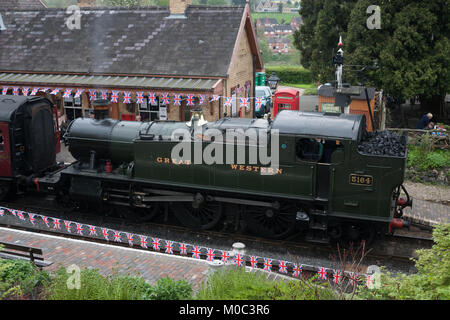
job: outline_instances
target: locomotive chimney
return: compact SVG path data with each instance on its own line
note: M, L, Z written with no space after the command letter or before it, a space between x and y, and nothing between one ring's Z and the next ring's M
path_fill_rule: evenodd
M94 119L99 120L106 119L104 118L109 118L109 114L110 104L109 100L103 99L96 99L98 100L94 100L92 104L94 108Z

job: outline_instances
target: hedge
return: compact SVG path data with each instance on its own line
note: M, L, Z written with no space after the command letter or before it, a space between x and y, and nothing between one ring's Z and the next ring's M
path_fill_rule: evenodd
M266 79L269 78L273 71L281 80L281 82L286 83L291 83L295 84L302 83L313 83L313 77L311 71L306 69L302 67L290 66L266 66Z

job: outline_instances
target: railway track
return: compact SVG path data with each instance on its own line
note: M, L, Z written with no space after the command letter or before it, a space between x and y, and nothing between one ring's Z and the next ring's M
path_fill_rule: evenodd
M413 267L412 257L415 257L415 250L421 248L430 248L433 242L424 232L387 236L373 246L365 248L361 246L357 248L341 248L337 246L315 244L303 241L299 236L284 240L270 240L254 236L214 231L198 231L171 224L164 224L153 222L137 223L114 217L100 215L88 212L82 212L60 207L52 201L42 200L42 198L28 198L13 202L0 202L0 206L12 209L25 211L69 221L137 234L145 234L162 239L168 239L179 242L194 242L202 248L214 248L225 251L232 251L232 243L239 242L246 244L245 255L250 256L269 257L273 258L273 268L277 268L283 260L308 262L302 263L304 272L317 270L317 265L324 264L316 261L328 260L330 265L337 269L354 271L360 273L364 272L368 265L400 265L399 270L411 271ZM68 233L63 230L58 230L22 223L18 225L0 221L0 225L36 232L55 234L66 237L125 246L129 246L129 243L107 241L98 237L92 237L75 233ZM256 264L257 267L264 268L262 260ZM206 253L202 253L201 258L207 258ZM248 258L245 264L250 265ZM140 249L136 244L135 248Z

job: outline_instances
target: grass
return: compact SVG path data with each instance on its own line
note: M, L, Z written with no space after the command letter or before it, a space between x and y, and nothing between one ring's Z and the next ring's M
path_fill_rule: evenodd
M299 84L285 83L281 83L278 85L285 86L294 87L298 88L307 89L316 89L316 85L314 84Z

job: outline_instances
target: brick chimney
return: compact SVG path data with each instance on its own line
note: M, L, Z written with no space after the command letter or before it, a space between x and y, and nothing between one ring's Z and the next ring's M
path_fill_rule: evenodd
M83 7L96 7L96 0L78 0L78 5L80 8Z
M192 4L192 0L170 0L169 8L170 10L170 14L173 15L184 15L187 6Z

